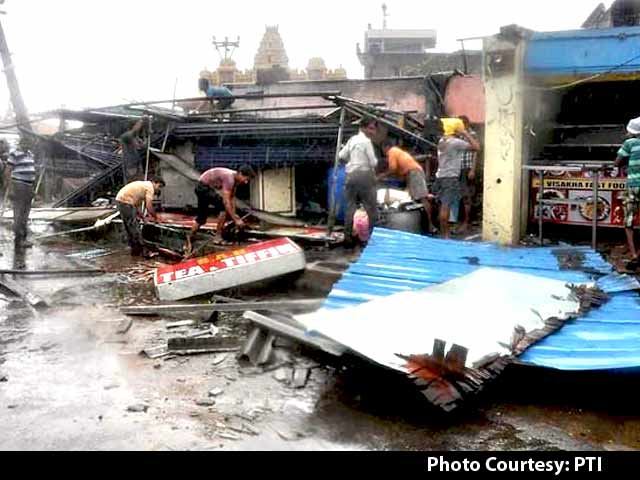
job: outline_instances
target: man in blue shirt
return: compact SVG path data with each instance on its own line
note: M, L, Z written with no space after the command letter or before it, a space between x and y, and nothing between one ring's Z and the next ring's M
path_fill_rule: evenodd
M633 269L637 268L639 263L639 259L634 240L634 222L640 208L640 117L630 121L627 127L628 134L628 138L618 152L616 161L615 163L617 167L627 166L627 191L625 199L625 229L628 245L632 258L628 268Z
M222 86L209 86L206 93L208 98L213 98L217 99L217 105L219 110L226 110L230 108L233 104L235 100L232 93L229 88Z

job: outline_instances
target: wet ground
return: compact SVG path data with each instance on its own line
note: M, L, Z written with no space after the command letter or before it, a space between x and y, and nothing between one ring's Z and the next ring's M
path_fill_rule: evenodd
M634 396L638 375L571 375L512 366L478 403L450 418L430 409L412 392L386 378L376 369L330 366L316 354L295 349L279 349L281 369L267 371L238 362L234 353L150 359L139 353L146 348L167 341L166 323L186 316L137 318L126 332L127 318L119 312L119 306L156 302L147 274L155 262L133 264L126 249L116 242L66 241L36 246L23 256L15 254L9 235L0 228L1 268L51 269L101 267L112 273L77 277L17 277L13 278L51 305L45 309L34 309L5 291L0 296L0 450L515 450L615 450L640 449L640 416ZM247 298L277 298L292 292L297 296L314 297L325 293L332 283L325 277L307 274L294 284L274 284L266 288L232 292ZM225 315L219 320L220 334L243 342L250 327L239 315ZM292 366L313 368L306 388L294 389L283 378ZM317 250L308 255L313 259L336 260L330 255Z

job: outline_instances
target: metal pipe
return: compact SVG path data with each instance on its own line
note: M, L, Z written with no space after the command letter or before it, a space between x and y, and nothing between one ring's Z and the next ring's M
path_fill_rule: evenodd
M151 141L152 131L152 121L153 117L149 117L148 125L148 129L147 150L146 156L145 177L144 176L146 182L148 179L149 164L150 158Z
M294 110L306 110L329 109L334 109L336 108L334 104L327 104L325 105L307 105L289 106L269 107L265 107L245 109L232 109L198 113L189 115L189 117L196 117L196 118L216 115L217 114L248 113L259 112L281 111Z
M543 227L544 205L544 170L539 170L539 179L540 183L539 192L539 201L538 205L539 213L539 241L541 248L543 245Z
M161 151L164 153L166 149L166 146L171 127L172 126L171 123L168 123L166 129L164 138Z
M342 147L343 135L346 112L344 106L341 110L340 119L340 123L338 131L336 151L334 163L333 182L331 189L330 206L330 212L328 222L328 231L331 235L335 226L337 211L337 204L336 197L338 177L338 170L340 159L339 155Z
M463 61L464 69L464 74L467 75L468 75L468 64L466 52L465 47L464 40L459 40L461 44L462 50Z
M340 95L341 91L329 91L325 92L292 93L278 94L248 94L232 96L193 97L189 98L164 100L143 102L135 102L111 106L87 109L83 111L100 111L118 108L153 105L169 103L173 104L181 102L202 102L220 99L251 99L280 98L294 98L317 97L327 97Z
M385 125L389 127L390 129L401 132L402 134L422 143L426 144L433 148L438 146L434 143L429 141L424 138L414 134L383 118L365 111L360 111L356 108L351 106L346 106L347 110L358 116L367 116L374 117L376 121Z
M600 176L598 170L594 171L593 194L593 214L592 237L592 246L593 250L597 250L597 237L598 219L599 211L598 213L599 199L599 180Z
M285 300L232 303L198 304L186 304L143 306L124 307L120 309L121 313L134 316L139 315L143 316L176 313L200 313L223 312L242 312L255 310L262 311L280 311L292 309L316 309L320 307L325 299L302 299L300 300Z
M99 269L85 269L81 270L41 270L37 271L17 270L0 270L0 275L4 275L29 276L50 275L54 276L69 275L77 275L100 274L104 274L105 272Z
M486 36L468 37L467 38L455 39L460 42L463 41L479 40L483 40L486 38L490 38L491 36L492 35L488 35Z

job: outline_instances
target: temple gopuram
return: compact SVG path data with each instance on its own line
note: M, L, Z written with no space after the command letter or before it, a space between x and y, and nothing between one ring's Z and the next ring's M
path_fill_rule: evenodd
M218 67L215 71L204 70L200 72L200 78L209 80L210 85L272 83L289 80L294 81L343 80L347 79L347 71L341 67L332 70L328 69L323 59L318 56L310 59L305 69L301 70L290 68L287 53L278 26L267 26L254 59L254 65L252 69L242 71L238 69L236 63L229 55L226 48ZM213 42L225 46L231 45L236 46L240 43L217 42Z

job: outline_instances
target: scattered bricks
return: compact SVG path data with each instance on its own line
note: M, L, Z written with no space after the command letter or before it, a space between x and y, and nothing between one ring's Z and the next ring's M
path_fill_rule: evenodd
M129 318L128 318L119 323L118 328L117 326L116 332L117 334L122 335L126 334L131 328L133 324L133 320Z
M209 397L217 397L223 394L224 392L224 390L220 388L215 388L211 390L208 392Z
M165 345L161 345L163 346L151 347L146 349L141 352L145 355L150 359L156 359L164 357L169 355L169 348Z

